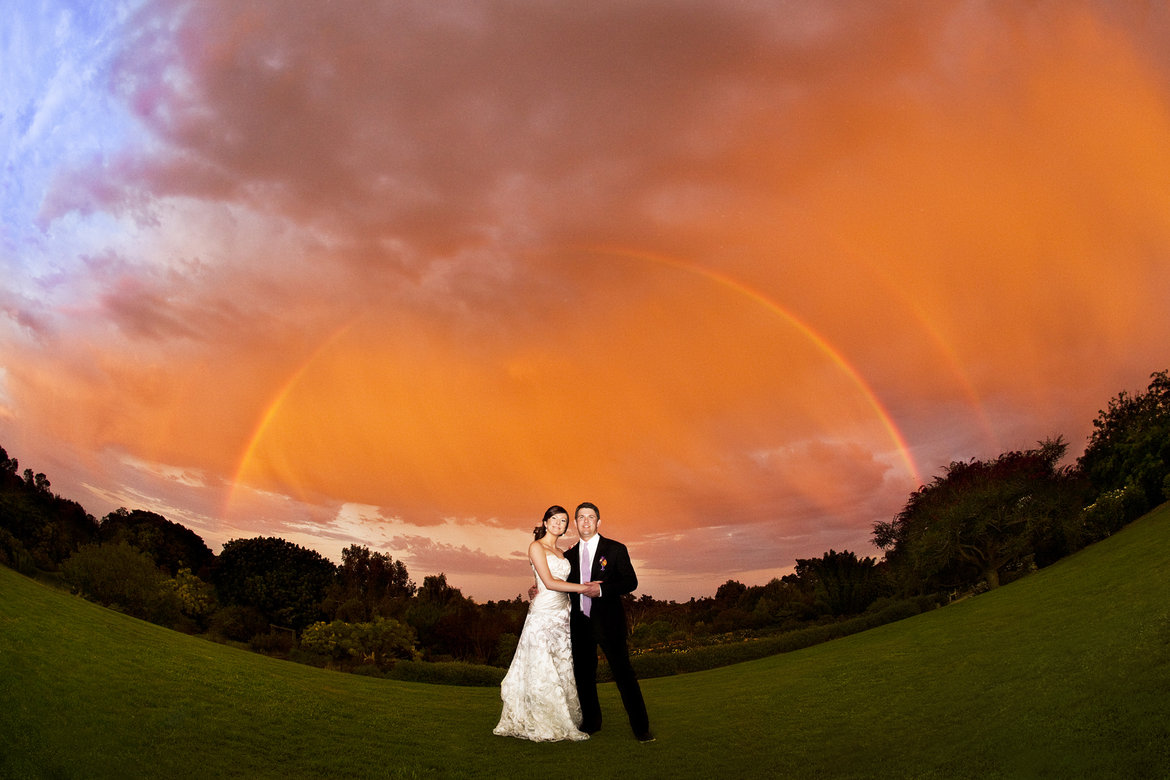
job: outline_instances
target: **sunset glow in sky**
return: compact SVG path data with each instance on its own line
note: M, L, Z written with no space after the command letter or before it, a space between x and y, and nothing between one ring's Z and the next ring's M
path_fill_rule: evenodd
M365 544L405 561L415 581L439 572L476 600L515 597L530 581L523 552L545 507L591 500L601 507L600 531L629 545L645 594L678 600L711 594L727 578L758 585L831 548L877 556L870 530L899 512L910 492L954 460L991 457L1062 433L1079 456L1098 410L1121 390L1141 390L1170 360L1170 13L1163 3L1049 2L385 2L70 2L8 3L0 33L0 445L98 517L122 506L155 511L198 532L215 551L228 539L277 535L337 559L348 544Z

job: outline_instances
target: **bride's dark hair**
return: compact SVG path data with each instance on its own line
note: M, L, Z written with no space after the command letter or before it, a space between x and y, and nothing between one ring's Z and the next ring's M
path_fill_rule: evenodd
M558 505L553 505L546 510L543 517L540 525L534 528L534 539L538 540L545 536L547 532L545 525L548 519L557 514L568 514L564 508Z

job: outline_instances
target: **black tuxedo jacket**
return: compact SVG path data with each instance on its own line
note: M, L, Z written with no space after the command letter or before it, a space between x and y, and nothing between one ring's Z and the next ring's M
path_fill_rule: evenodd
M578 583L599 580L602 584L602 595L592 600L590 616L594 622L601 621L608 627L625 631L626 619L621 597L634 591L637 587L638 581L626 547L619 542L598 535L592 570L588 575L582 578L580 568L580 544L575 545L564 553L571 566L568 581ZM580 594L570 593L571 611L578 619L585 617L580 609Z

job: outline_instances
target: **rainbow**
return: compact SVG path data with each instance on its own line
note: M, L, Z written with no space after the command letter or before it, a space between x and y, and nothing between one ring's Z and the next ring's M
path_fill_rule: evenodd
M604 246L575 246L571 251L649 262L699 276L747 298L781 318L809 341L837 367L860 392L874 412L893 443L907 471L915 481L915 488L923 483L920 471L900 430L875 392L843 354L818 332L790 311L758 291L734 278L707 268L678 258L642 250Z
M833 364L857 389L874 413L892 442L907 472L915 481L915 486L922 484L921 474L902 433L876 393L844 355L816 330L783 306L735 278L678 258L636 249L600 246L569 247L570 251L650 263L691 274L716 284L761 306L796 330ZM250 437L238 464L224 507L226 517L246 476L260 442L288 397L317 360L350 331L363 318L360 313L333 331L315 348L282 385L264 411Z
M866 253L858 250L839 236L832 236L837 251L866 266L882 280L887 294L897 299L911 314L922 330L946 360L946 364L953 378L966 397L967 402L976 415L985 438L996 452L1001 446L998 437L988 418L981 400L951 343L943 336L934 320L927 316L920 304L908 296L901 287L892 282L882 267L868 260Z
M254 452L267 429L279 412L284 402L306 373L320 357L336 344L344 335L348 333L361 318L360 313L336 329L319 344L282 386L268 405L249 439L234 475L221 516L227 516L253 457Z

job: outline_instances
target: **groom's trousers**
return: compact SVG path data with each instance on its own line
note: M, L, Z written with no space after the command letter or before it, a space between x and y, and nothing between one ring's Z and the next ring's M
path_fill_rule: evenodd
M615 625L598 617L590 618L575 610L571 615L571 640L576 684L583 714L582 730L591 733L601 729L602 719L596 684L598 660L596 649L600 646L605 655L629 718L629 723L635 734L640 736L649 732L648 716L637 679L629 658L624 619Z

